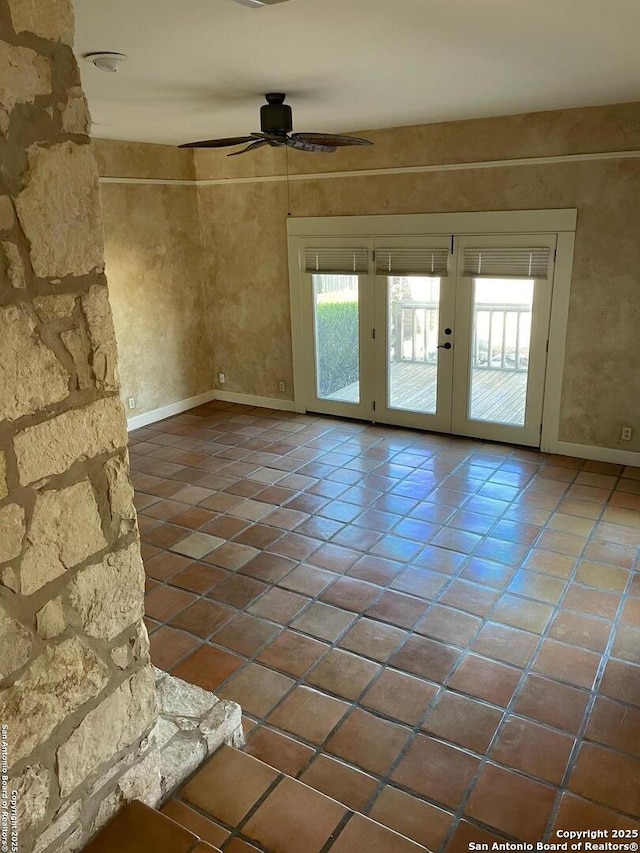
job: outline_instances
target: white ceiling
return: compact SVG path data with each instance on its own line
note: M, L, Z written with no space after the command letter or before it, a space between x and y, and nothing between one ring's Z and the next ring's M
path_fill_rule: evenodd
M266 91L284 91L293 109L295 130L339 132L640 100L639 52L640 4L637 0L297 0L252 10L228 0L74 0L77 21L76 52L117 51L130 56L116 74L106 74L81 60L82 76L95 123L93 132L96 137L173 143L259 131L259 109Z

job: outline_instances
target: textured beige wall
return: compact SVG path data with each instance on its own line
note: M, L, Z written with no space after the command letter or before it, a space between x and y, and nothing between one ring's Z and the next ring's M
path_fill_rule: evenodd
M116 184L101 184L107 266L120 360L122 399L135 398L136 408L128 414L138 415L210 390L212 386L212 361L207 319L215 316L214 306L204 306L197 198L195 186ZM170 155L176 150L163 146L116 143L115 155L111 150L112 143L92 143L100 153L98 161L103 170L108 163L114 171L137 171L136 163L144 164L147 177L165 176L175 170L176 164ZM180 159L177 164L182 174L188 173ZM126 163L131 154L132 162L127 170Z
M560 428L561 441L640 450L640 351L637 345L640 326L640 241L636 230L640 217L640 159L534 165L407 174L369 175L291 181L290 210L294 216L319 216L558 208L578 208L578 218ZM275 396L278 380L292 381L290 323L285 228L287 210L286 187L281 181L200 186L201 227L210 305L215 306L215 371L226 370L230 390ZM640 104L584 109L374 132L376 147L328 155L300 155L289 159L292 174L304 165L309 172L391 167L640 149ZM283 152L271 150L228 160L219 152L197 152L196 169L199 179L247 175L264 167L267 174L282 174ZM636 433L632 442L619 442L621 425L634 424Z

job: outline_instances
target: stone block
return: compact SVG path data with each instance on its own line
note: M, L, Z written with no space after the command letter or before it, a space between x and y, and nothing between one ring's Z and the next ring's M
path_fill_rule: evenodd
M36 324L24 308L16 305L0 306L0 419L13 420L35 412L49 405L65 399L69 393L69 375L52 351L43 344L36 330Z
M157 691L160 714L174 718L190 717L200 721L219 701L214 694L195 685L184 681L174 676L169 676L161 681L158 685Z
M83 812L83 804L81 800L77 800L72 804L63 808L53 819L48 827L38 838L33 849L33 853L42 853L57 841L55 848L57 853L64 851L68 853L80 849L80 841L81 831L79 827L74 829L70 834L73 838L69 836L62 838L68 833L73 824L80 820Z
M108 482L110 509L113 524L121 536L135 529L137 515L134 503L134 491L129 474L129 465L120 457L113 457L107 461L104 467L105 474Z
M62 129L66 133L89 135L91 127L91 119L87 102L81 87L75 86L69 89L66 102L63 106L62 113Z
M44 818L49 798L50 783L51 773L39 763L25 768L20 775L10 780L10 789L17 791L18 795L17 813L18 819L18 824L21 833L28 833L32 827L37 826Z
M75 306L76 295L72 294L63 294L59 295L36 297L34 300L34 306L40 318L44 322L48 322L69 317L72 313Z
M124 550L114 552L106 556L101 563L89 566L81 571L74 579L69 588L70 603L79 614L85 631L93 637L111 640L127 628L142 619L144 612L144 593L145 575L140 553L139 543L136 541Z
M50 94L52 90L51 81L51 71L48 61L29 48L10 45L4 41L0 41L0 105L9 116L16 104L33 103L37 96Z
M93 369L98 387L106 391L118 390L119 380L117 369L117 347L112 315L106 285L93 285L88 292L82 298L82 305L88 324L93 350Z
M9 231L14 227L15 218L13 207L10 197L5 195L6 196L0 196L0 231Z
M127 445L128 441L123 406L118 398L112 397L97 401L81 408L72 410L42 423L25 429L16 435L14 442L21 485L26 485L53 475L63 473L77 460L91 458L101 453L112 452Z
M213 752L224 743L233 746L240 747L244 745L244 739L242 725L242 715L240 706L234 702L223 700L218 703L201 723L199 728L206 741L209 752Z
M26 187L15 200L18 217L30 245L31 260L36 276L44 278L84 275L96 268L102 269L104 265L104 251L99 202L99 190L96 166L88 146L65 142L46 148L34 144L29 150L29 168Z
M89 342L83 329L79 328L75 328L61 333L60 337L71 356L75 367L78 387L81 391L93 387L93 373L90 364L90 349Z
M28 755L49 737L56 727L89 700L98 695L108 682L109 674L108 668L93 651L78 638L72 638L56 646L49 646L31 665L13 685L0 693L0 719L9 727L9 754L11 764L16 763ZM31 723L25 727L26 719Z
M16 504L10 504L0 510L0 564L7 562L15 558L21 553L22 547L22 543L25 532L25 513L24 508Z
M21 590L24 595L29 595L47 583L106 547L107 543L102 531L100 514L91 482L86 480L64 489L47 491L37 495L36 501L21 566Z
M58 597L48 602L36 615L36 621L38 634L44 639L51 639L62 634L66 627L66 622L62 603L61 599Z
M162 752L160 758L161 785L163 797L171 792L192 773L197 769L207 755L207 748L195 731L175 737Z
M3 264L6 275L12 287L16 289L24 289L26 286L26 279L24 266L17 245L10 242L3 241L0 246Z
M74 34L74 18L71 0L47 0L46 4L39 0L9 0L9 8L15 33L28 32L49 40L60 41L72 46Z
M133 676L105 699L88 714L68 739L57 751L58 769L61 796L66 797L107 759L111 758L141 737L152 724L156 715L155 685L151 669L147 667Z
M4 453L0 450L0 501L8 495L8 489L6 475L6 458Z
M6 677L24 665L29 659L33 643L31 634L26 627L7 613L0 600L0 648L2 652L0 656L0 678Z

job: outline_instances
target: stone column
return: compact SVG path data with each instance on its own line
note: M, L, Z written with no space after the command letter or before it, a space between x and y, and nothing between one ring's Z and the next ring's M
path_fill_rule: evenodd
M103 800L116 809L119 800L135 796L136 775L130 771L148 744L145 740L156 718L156 695L143 616L144 578L129 470L125 416L118 394L117 353L104 271L102 230L97 173L88 143L89 118L72 49L73 17L70 0L0 0L0 719L10 779L8 790L16 790L20 851L75 851L106 814L96 816Z

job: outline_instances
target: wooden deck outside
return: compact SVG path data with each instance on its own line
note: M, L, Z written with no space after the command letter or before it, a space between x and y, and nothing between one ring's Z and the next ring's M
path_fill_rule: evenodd
M524 416L527 373L508 370L485 369L473 368L471 419L518 425L524 424ZM414 362L395 362L391 364L390 404L392 408L415 412L434 413L436 397L436 365ZM327 399L354 402L358 402L358 383L353 383L333 393Z

